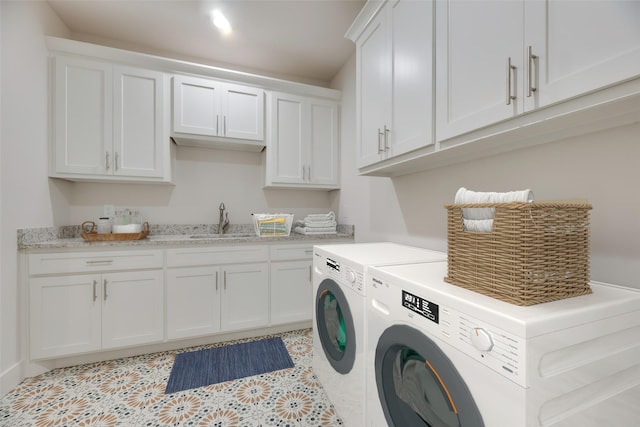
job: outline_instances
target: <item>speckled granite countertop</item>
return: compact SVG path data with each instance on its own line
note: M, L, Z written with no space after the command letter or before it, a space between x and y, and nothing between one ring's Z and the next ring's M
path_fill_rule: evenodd
M326 240L339 240L348 241L354 239L354 227L350 225L338 225L336 234L303 235L292 231L288 237L257 237L252 224L232 225L223 237L216 235L216 225L201 224L199 225L150 225L150 232L147 238L139 240L86 242L81 236L80 226L70 226L24 229L18 229L18 250L45 249L62 249L75 248L79 249L98 248L158 247L169 246L224 245L239 243L299 242Z

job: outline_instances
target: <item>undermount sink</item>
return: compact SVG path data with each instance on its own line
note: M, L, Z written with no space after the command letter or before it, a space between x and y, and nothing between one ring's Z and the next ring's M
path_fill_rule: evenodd
M189 238L194 239L230 239L243 238L256 237L256 233L237 233L219 234L215 233L213 234L195 234L190 236Z

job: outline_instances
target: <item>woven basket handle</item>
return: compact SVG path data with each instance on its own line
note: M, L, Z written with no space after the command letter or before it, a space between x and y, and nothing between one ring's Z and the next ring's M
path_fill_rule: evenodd
M86 221L82 223L81 228L83 232L88 233L92 233L96 232L96 226L95 222L91 221Z

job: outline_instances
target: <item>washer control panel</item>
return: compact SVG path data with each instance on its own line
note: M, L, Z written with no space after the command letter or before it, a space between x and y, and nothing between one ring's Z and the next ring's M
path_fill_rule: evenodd
M373 299L373 305L384 307L393 318L411 324L437 342L443 342L457 349L482 364L526 388L526 372L525 359L526 353L525 340L494 325L440 303L436 295L428 289L403 288L371 275L368 280L371 287L368 291Z
M341 260L336 257L332 258L326 257L321 264L321 270L327 275L335 280L339 285L348 287L359 293L364 295L364 274L362 269L358 269Z

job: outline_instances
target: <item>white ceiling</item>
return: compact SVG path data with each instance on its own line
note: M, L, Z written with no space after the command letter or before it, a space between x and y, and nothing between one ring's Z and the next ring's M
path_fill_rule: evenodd
M74 39L193 61L309 83L327 84L355 50L353 43L343 36L364 4L364 0L46 0L71 31ZM210 14L214 8L221 10L231 22L233 32L224 38L211 23Z

